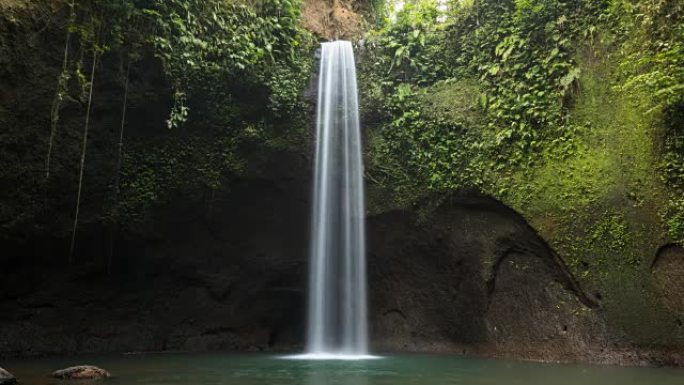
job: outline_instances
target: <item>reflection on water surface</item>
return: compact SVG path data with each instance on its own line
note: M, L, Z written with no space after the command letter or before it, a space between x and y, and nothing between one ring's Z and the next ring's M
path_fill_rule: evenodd
M312 361L259 354L201 354L169 353L110 356L90 356L6 361L2 364L18 377L23 385L47 385L64 383L50 378L46 375L56 369L78 364L94 364L109 370L114 377L105 383L113 385L239 385L442 385L451 384L476 385L684 385L684 369L654 368L630 368L524 363L505 361L471 359L453 356L409 355L386 356L380 359L353 361Z

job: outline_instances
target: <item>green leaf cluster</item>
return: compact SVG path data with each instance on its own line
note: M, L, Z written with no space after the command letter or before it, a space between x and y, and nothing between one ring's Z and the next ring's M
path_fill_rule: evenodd
M602 7L600 2L545 0L478 0L470 2L450 1L440 10L440 2L428 0L410 1L379 29L369 34L363 54L361 81L370 110L379 116L369 121L380 120L373 139L377 144L373 162L378 165L393 164L391 169L402 178L380 178L392 173L377 166L374 178L395 186L402 179L414 185L413 190L420 191L422 185L433 191L477 188L500 195L508 189L500 183L507 175L543 162L548 158L566 157L576 150L572 139L578 129L567 123L567 115L581 72L573 56L575 43L592 35ZM434 105L447 113L434 115Z
M626 197L638 197L654 186L651 175L660 175L670 199L660 211L663 223L671 239L684 241L684 130L684 3L676 0L605 0L588 2L579 0L496 0L446 1L446 10L440 10L437 0L406 1L404 7L367 36L362 54L361 82L367 120L372 128L369 177L399 195L403 191L414 197L474 188L500 198L520 208L529 207L529 199L538 199L534 206L566 212L572 207L585 210L602 203L618 190L627 188ZM610 170L623 168L624 159L641 162L619 175ZM589 97L605 98L601 101L576 103ZM602 102L606 109L603 114L592 106ZM631 155L624 151L638 145Z
M154 27L154 34L150 39L155 48L156 54L163 61L165 73L173 80L176 89L173 108L168 123L170 128L179 126L188 119L190 108L187 102L195 95L202 95L203 100L211 100L216 103L228 104L241 96L231 89L238 89L243 92L266 93L273 91L273 110L282 110L284 98L298 99L292 95L301 85L302 72L306 75L308 61L299 59L303 48L310 46L308 36L299 26L300 3L296 0L270 0L254 3L218 0L157 0L142 10Z

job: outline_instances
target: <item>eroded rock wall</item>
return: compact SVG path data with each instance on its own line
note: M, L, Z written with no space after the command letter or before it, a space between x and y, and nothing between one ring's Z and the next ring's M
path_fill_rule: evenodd
M3 260L0 303L0 325L4 333L0 345L1 355L27 355L180 350L298 351L304 347L308 259L309 161L291 153L274 154L263 179L246 179L237 183L232 193L220 199L210 213L180 199L159 212L151 232L125 241L114 271L107 275L98 264L87 263L71 268L49 260L49 245L15 247L15 257ZM675 350L638 348L607 327L599 301L584 294L551 249L519 215L493 199L479 196L459 196L438 209L426 222L410 211L393 211L368 218L369 276L372 347L377 352L437 352L533 360L627 364L681 364L682 355Z
M366 30L374 15L372 2L365 0L358 1L350 0L305 0L301 17L302 25L319 37L328 40L334 40L343 39L347 40L360 38Z

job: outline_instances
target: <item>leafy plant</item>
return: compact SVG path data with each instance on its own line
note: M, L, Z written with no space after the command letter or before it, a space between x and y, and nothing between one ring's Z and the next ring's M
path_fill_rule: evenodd
M230 84L241 83L245 86L260 87L270 76L271 71L282 69L284 63L295 63L299 48L305 38L298 24L299 4L296 0L270 0L252 4L219 0L156 0L142 11L155 27L156 33L151 39L157 55L163 62L165 71L174 83L175 90L174 105L168 121L169 128L177 127L188 119L190 108L186 101L199 94L218 103L230 102L234 93L229 88Z

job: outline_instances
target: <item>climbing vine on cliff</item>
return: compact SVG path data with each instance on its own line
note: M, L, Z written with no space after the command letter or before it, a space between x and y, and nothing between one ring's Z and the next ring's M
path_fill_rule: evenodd
M664 231L657 233L679 242L684 239L684 142L682 138L684 53L681 2L669 0L648 1L634 0L498 0L448 1L412 0L363 41L361 81L371 135L369 178L385 191L392 191L397 205L438 200L454 191L474 190L495 196L525 215L573 265L588 264L599 270L616 263L634 270L642 266L643 256L610 243L615 231L629 234L631 245L645 240L634 217L659 212ZM591 257L576 253L587 245L622 257L600 264L601 252ZM620 226L605 226L597 212L611 212L612 218L621 218ZM595 240L586 229L609 229ZM669 197L661 202L661 190ZM379 205L388 205L385 195Z
M145 172L137 175L134 170L125 169L124 198L122 211L132 218L141 218L153 202L162 202L169 192L179 188L189 189L188 180L195 180L198 186L210 189L211 195L226 184L225 174L235 174L243 171L246 154L240 152L241 144L268 144L281 143L282 130L293 133L302 127L307 108L301 96L311 69L313 40L299 25L300 3L296 0L270 0L253 3L216 0L204 1L193 0L187 1L174 0L170 1L152 1L140 10L153 31L147 40L162 63L165 74L173 86L173 104L167 122L168 129L177 129L187 125L206 135L204 139L197 137L187 151L205 151L209 159L205 161L200 173L185 179ZM146 169L162 161L181 166L168 152L155 152L143 156L135 155L126 158L133 162L130 166ZM185 175L180 170L176 175Z
M562 157L572 153L574 146L572 140L577 128L566 123L568 109L581 72L573 56L574 47L580 39L592 39L596 28L593 24L599 17L602 2L542 0L451 2L445 11L437 1L424 0L407 3L382 29L369 36L370 45L378 48L368 53L366 63L372 69L362 82L369 85L380 84L369 97L377 99L376 105L383 106L388 120L380 130L378 155L404 159L408 175L433 190L478 187L499 194L503 186L497 185L501 176L543 161L548 157ZM428 104L418 101L421 94L434 95L438 88L442 97L456 97L455 101L464 102L458 95L475 96L465 99L465 109L452 102L436 114L428 107L439 102L433 97L422 98ZM393 163L384 158L378 164Z
M649 111L664 128L663 145L663 158L660 166L663 180L670 189L668 206L661 213L670 237L679 242L684 244L684 129L681 124L684 120L684 3L674 0L661 0L657 1L614 1L612 11L618 18L616 22L625 38L620 43L626 54L620 64L626 81L621 86L626 92L652 95L646 102Z
M275 148L298 149L306 145L310 106L303 96L313 64L314 39L300 25L300 0L267 0L258 2L178 0L77 0L58 2L41 11L54 12L44 26L51 36L59 36L60 56L48 50L34 53L48 64L44 70L55 77L57 89L51 89L54 101L43 106L48 128L39 133L24 129L13 142L36 145L38 150L22 148L4 166L31 153L42 153L41 166L24 161L14 174L3 175L3 182L13 186L22 180L21 191L4 194L10 200L2 211L1 225L7 234L24 234L30 228L67 238L90 230L92 224L126 224L149 218L150 211L176 193L186 192L193 200L211 205L220 190L228 189L232 178L246 171L250 161ZM0 120L13 122L16 115L3 104L0 108ZM26 175L41 175L43 183L34 187ZM15 48L2 39L0 51L12 53ZM74 219L73 201L78 201L78 219ZM3 151L10 150L11 142L2 141ZM168 119L159 119L158 113L166 110ZM41 29L35 36L50 37ZM92 111L88 123L84 124L87 111ZM75 241L74 254L82 252Z
M167 123L170 128L178 126L187 120L189 112L187 98L202 93L208 99L221 103L240 98L229 85L239 83L244 87L257 87L267 85L276 90L280 85L269 80L278 67L278 63L288 63L292 68L292 73L299 73L303 70L296 58L306 37L298 26L299 6L297 0L272 0L251 4L238 2L186 0L156 1L143 11L154 24L156 33L151 39L158 57L162 59L165 71L175 84L174 105Z

